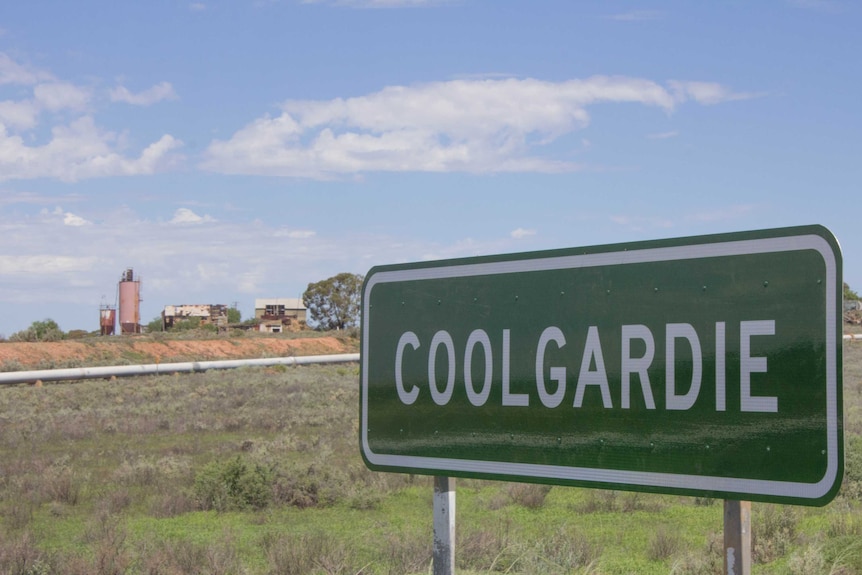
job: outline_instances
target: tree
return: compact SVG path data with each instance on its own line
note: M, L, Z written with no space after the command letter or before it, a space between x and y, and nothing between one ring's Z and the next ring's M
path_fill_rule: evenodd
M853 290L850 287L848 283L844 282L843 285L843 298L846 300L859 300L860 298L858 294Z
M353 326L358 326L360 317L360 301L363 276L350 273L341 273L330 278L314 283L310 283L302 298L311 323L323 330L340 329Z
M164 324L161 315L157 316L147 324L147 332L150 333L160 332L164 331Z
M10 337L10 341L26 341L35 342L46 341L44 342L57 341L63 339L65 335L56 322L49 317L42 321L35 321L25 330L15 333Z
M236 308L229 308L227 311L227 318L229 324L238 324L242 322L241 314L240 310Z

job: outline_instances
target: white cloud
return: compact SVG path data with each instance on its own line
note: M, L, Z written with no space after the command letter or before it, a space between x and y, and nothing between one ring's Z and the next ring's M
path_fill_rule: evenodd
M98 177L151 174L174 161L169 152L181 146L181 142L167 134L144 149L138 158L127 158L112 149L118 138L115 134L99 129L91 116L83 116L68 125L54 127L51 131L51 140L43 145L27 146L21 136L9 134L5 127L0 126L0 181L7 180L46 177L69 181Z
M53 205L35 214L24 209L0 211L0 266L5 281L0 282L0 310L5 315L0 329L6 333L26 327L33 317L8 312L25 304L39 303L42 313L60 322L64 329L96 329L98 301L113 302L118 279L124 270L131 267L141 280L145 297L140 311L145 322L159 313L164 305L180 303L229 303L238 299L246 316L255 297L300 297L308 284L342 272L365 273L374 265L404 261L419 261L422 257L447 258L509 252L517 249L517 241L505 235L488 240L474 239L446 242L407 239L379 233L352 232L336 227L312 233L303 225L306 215L285 213L276 227L259 220L243 221L220 220L217 224L203 224L215 219L182 207L164 220L147 219L126 206L107 210L97 202L89 209L98 211L98 218L91 216L86 207L75 207L74 214L93 223L82 226L63 225L68 210ZM275 236L280 232L300 237ZM83 318L70 321L69 316Z
M200 216L188 208L180 208L175 211L173 218L169 222L173 224L197 224L214 222L215 220L208 215Z
M9 100L0 102L0 124L13 129L30 129L36 126L40 110L36 102L28 100L20 101L12 101Z
M64 215L64 225L69 226L77 227L89 225L92 223L83 218L70 212L66 212Z
M750 99L763 96L763 93L740 93L734 92L730 89L717 83L707 82L685 81L670 81L668 83L673 93L675 100L680 103L691 100L704 105L712 105L726 102Z
M285 237L291 239L306 239L314 237L316 234L316 232L312 230L290 229L283 228L274 232L274 237Z
M189 5L189 9L192 11L202 11L206 10L207 7L205 3L201 2L194 2Z
M167 82L161 82L146 90L137 93L133 93L123 86L118 86L110 91L110 100L116 102L123 102L134 105L143 106L148 106L164 100L173 99L177 99L177 95L171 83Z
M518 228L510 232L510 236L515 239L522 239L531 236L536 235L536 230L530 229Z
M88 272L93 271L99 259L91 256L70 256L41 253L36 254L16 255L0 254L0 267L3 271L4 276L15 275L31 276L35 272L38 276L61 277L65 274L79 272Z
M212 141L201 164L202 169L222 173L327 178L372 171L472 172L476 173L573 171L581 167L566 160L548 159L537 154L541 147L587 126L591 120L586 107L598 103L636 103L669 111L687 100L710 104L748 97L715 83L673 82L670 90L652 81L638 78L595 76L584 80L550 82L528 79L457 80L410 86L393 86L365 96L325 101L286 101L280 115L260 117L236 132L230 139Z
M56 111L64 109L81 110L85 108L90 99L90 95L89 91L75 86L69 83L55 82L36 85L34 89L34 98L37 104L42 108L51 111Z
M43 80L50 80L51 76L49 73L22 65L16 62L5 53L0 52L0 85L6 84L21 85L31 85Z
M143 148L137 156L124 151L127 136L98 127L89 107L93 99L90 89L55 79L51 74L18 63L5 53L0 52L0 85L7 84L32 87L30 96L15 100L0 101L0 181L19 179L50 178L71 181L98 177L144 175L171 168L182 158L173 152L183 144L168 133ZM119 96L129 102L144 105L175 95L169 83L164 82L140 94L125 93ZM43 112L51 112L51 119L60 122L46 130L39 124Z

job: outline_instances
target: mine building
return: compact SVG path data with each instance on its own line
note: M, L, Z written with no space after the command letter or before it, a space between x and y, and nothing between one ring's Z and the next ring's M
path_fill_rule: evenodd
M295 328L305 325L306 319L306 308L301 298L261 298L255 300L255 317L259 322L259 328L260 332L281 333L290 327Z
M186 304L182 305L169 305L165 307L162 313L163 330L167 330L173 327L177 322L194 318L200 318L200 325L214 325L220 329L227 328L228 322L228 306L220 304Z

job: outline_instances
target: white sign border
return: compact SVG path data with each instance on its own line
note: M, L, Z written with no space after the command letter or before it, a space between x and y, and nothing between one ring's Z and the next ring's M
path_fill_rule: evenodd
M839 471L837 336L837 263L831 246L823 237L814 234L629 250L612 252L504 261L376 272L368 278L364 291L363 308L369 311L371 294L375 285L383 283L596 267L655 262L813 250L820 254L825 264L826 373L827 466L823 477L817 483L807 483L591 468L387 454L373 453L368 441L368 426L363 424L361 431L361 447L368 462L378 466L434 471L447 471L541 479L718 492L815 500L825 496L833 486ZM370 318L365 316L363 326L361 373L361 424L368 423L368 356Z

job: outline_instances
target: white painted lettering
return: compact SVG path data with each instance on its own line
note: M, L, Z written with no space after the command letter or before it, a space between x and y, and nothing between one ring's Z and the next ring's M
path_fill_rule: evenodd
M644 325L622 325L621 393L621 408L630 409L630 378L633 373L639 375L642 391L647 409L656 409L648 374L648 370L654 358L655 346L652 332ZM631 358L631 339L639 339L645 342L645 352L641 358Z
M598 330L597 326L589 326L588 333L580 369L574 402L574 407L581 407L586 385L597 385L601 389L603 408L613 408ZM595 371L589 369L594 359L596 367Z
M725 357L726 353L725 322L717 322L715 326L716 345L715 352L716 411L726 411L726 361Z
M697 334L692 325L685 323L666 324L666 410L688 410L694 405L700 390L702 378L702 352ZM676 339L687 339L692 351L692 379L689 391L685 394L676 394L675 369L675 345Z
M440 406L445 405L449 402L453 393L456 369L454 343L449 333L444 330L436 332L432 339L429 352L428 369L429 386L432 398L435 403ZM436 375L436 362L437 350L440 345L445 346L448 356L448 371L446 385L445 389L441 392L437 386Z
M515 394L510 391L510 329L504 329L502 336L502 406L529 406L529 395L526 393Z
M414 332L407 331L400 338L396 349L395 370L396 387L399 399L406 405L412 405L416 400L419 393L419 389L415 384L409 392L405 389L403 381L402 368L404 348L409 344L414 350L419 348L420 344L418 337Z
M544 363L545 349L551 340L561 349L566 343L565 336L559 328L552 326L543 331L538 342L536 360L536 381L539 398L544 406L550 408L558 407L563 400L566 388L566 367L550 367L550 379L557 382L557 389L553 394L549 393L546 386L544 375Z
M751 373L767 373L767 357L751 357L751 336L775 335L775 320L762 320L760 321L741 321L740 326L740 396L741 404L739 409L743 412L769 412L774 413L778 412L778 401L776 396L767 396L751 397Z
M490 338L484 330L478 329L472 332L469 336L466 345L464 359L464 371L465 387L468 399L472 405L478 407L485 404L489 396L491 389L493 362ZM476 392L473 385L472 374L472 362L473 350L478 343L483 347L485 363L484 370L484 379L482 388L480 392Z

